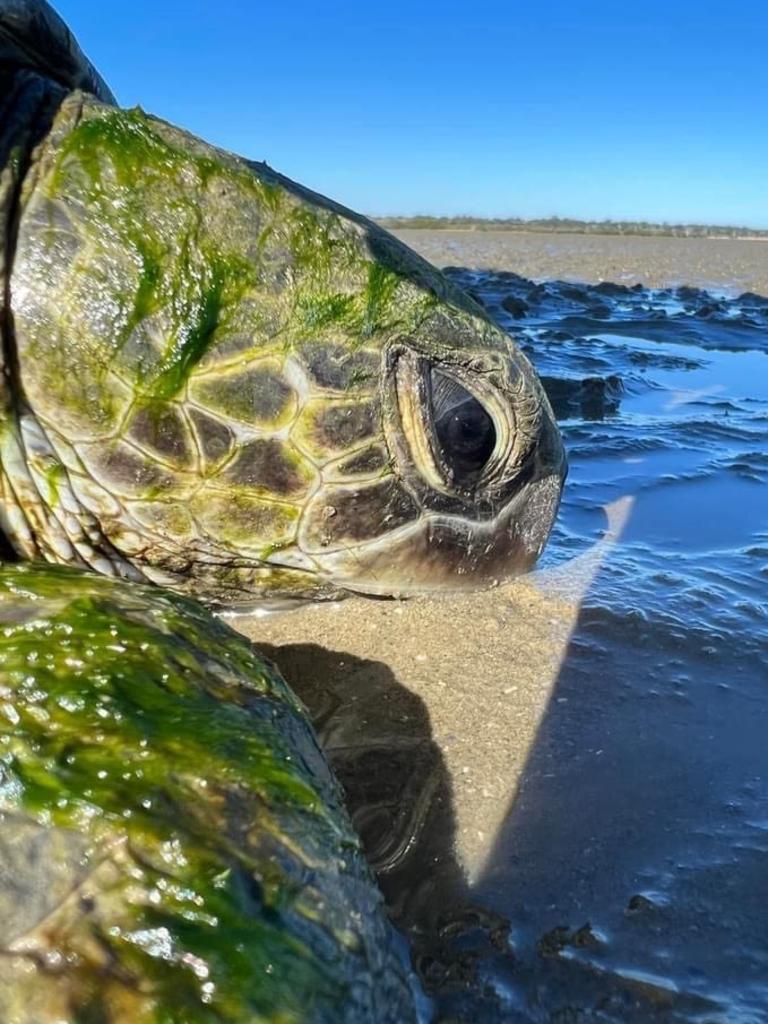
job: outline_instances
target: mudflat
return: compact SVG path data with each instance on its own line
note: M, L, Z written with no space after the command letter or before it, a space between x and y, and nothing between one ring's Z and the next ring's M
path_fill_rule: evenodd
M689 285L732 294L748 291L768 295L768 241L732 239L541 233L497 231L402 229L392 232L436 266L456 266L509 271L534 280L559 279L596 283L607 281L628 285L641 284L653 288Z

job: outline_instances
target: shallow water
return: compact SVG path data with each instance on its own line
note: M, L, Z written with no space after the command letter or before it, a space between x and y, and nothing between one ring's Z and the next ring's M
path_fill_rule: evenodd
M512 295L531 304L517 327L542 375L574 383L596 377L585 390L608 399L559 409L572 467L561 515L544 563L556 566L587 547L602 527L602 507L622 495L635 499L622 535L582 601L579 619L513 808L478 890L484 902L510 916L520 958L493 980L524 1016L545 1020L569 1007L577 1019L659 1019L743 1022L768 1019L768 835L766 828L768 685L768 306L753 299L719 300L695 291L624 291L551 285L536 290L514 279L456 273L499 316L498 301Z
M308 609L247 631L274 644L270 651L311 708L393 912L410 939L438 1021L679 1022L746 1024L768 1021L768 381L768 300L716 296L692 289L666 290L529 282L508 273L454 269L449 272L524 344L550 391L569 453L570 467L561 513L539 573L499 593L403 604L354 600L335 608Z

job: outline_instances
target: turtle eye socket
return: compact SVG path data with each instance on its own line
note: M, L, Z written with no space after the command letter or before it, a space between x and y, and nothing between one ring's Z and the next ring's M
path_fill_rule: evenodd
M477 481L496 448L497 436L492 418L480 402L454 379L440 370L432 368L430 372L430 388L434 431L443 464L456 484L471 485Z

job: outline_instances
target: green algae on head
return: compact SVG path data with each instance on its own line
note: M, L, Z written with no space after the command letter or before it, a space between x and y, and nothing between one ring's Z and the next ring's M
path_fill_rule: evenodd
M44 59L62 42L41 0L15 0L29 15L20 25L0 5L0 28L18 43L8 55L0 44L0 69L28 100L30 74L50 99L44 115L13 101L18 126L10 134L23 154L7 190L10 313L4 319L8 373L3 402L10 431L0 444L0 525L19 554L154 581L211 601L251 603L265 597L332 598L350 590L389 595L487 585L531 567L546 542L557 507L566 466L551 410L531 367L512 342L465 293L375 224L258 164L239 159L136 109L123 111L110 104L80 56L82 75L63 74ZM47 46L30 46L31 21L53 37ZM100 98L71 89L84 76ZM0 137L0 173L11 167ZM19 71L19 52L33 63Z
M413 1019L405 973L382 915L381 903L303 710L273 668L244 640L191 601L136 584L85 575L64 567L14 566L0 570L0 851L15 869L1 891L0 1017L23 1024L97 1021L104 1024L243 1024L247 1022L399 1022Z

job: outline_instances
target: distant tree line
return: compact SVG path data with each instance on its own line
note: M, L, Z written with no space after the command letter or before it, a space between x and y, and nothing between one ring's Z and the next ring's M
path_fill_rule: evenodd
M669 236L675 237L768 239L768 231L740 226L656 223L647 221L619 221L608 219L593 221L559 217L529 219L521 218L479 218L467 216L439 217L424 215L407 217L379 217L374 219L383 227L391 229L405 228L443 230L466 230L487 231L491 230L589 234Z

